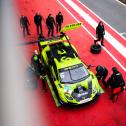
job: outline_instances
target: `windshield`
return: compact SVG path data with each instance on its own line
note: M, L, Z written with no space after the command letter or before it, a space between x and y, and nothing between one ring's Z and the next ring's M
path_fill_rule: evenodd
M62 69L60 69L60 75L61 83L65 83L63 84L68 83L75 83L83 80L87 78L89 74L89 73L85 67L84 68L83 64L80 64L70 67Z

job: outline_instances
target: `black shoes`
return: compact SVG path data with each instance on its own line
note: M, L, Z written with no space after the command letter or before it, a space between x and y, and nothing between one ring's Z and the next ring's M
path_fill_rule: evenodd
M103 42L101 45L104 46Z
M96 40L94 40L94 45L96 45Z

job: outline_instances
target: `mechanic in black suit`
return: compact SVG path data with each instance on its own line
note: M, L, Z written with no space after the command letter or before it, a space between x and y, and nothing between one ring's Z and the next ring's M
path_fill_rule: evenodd
M35 50L34 54L31 59L31 65L34 70L35 74L36 72L36 75L40 77L41 80L42 78L42 89L46 89L46 78L47 72L45 64L43 63L42 62L39 55L37 50Z
M37 12L34 17L34 22L36 26L38 36L40 34L42 34L42 17L39 12ZM40 33L39 31L40 29Z
M28 26L30 25L27 17L23 15L21 15L20 22L20 26L23 30L23 34L25 37L25 30L27 33L27 35L30 35Z
M93 41L95 42L94 43L95 45L97 41L101 41L101 45L104 46L104 42L103 44L104 40L105 31L104 26L102 22L101 20L96 28L96 35L97 39Z
M104 84L105 87L107 87L107 82L105 80L108 74L108 72L107 68L106 68L102 66L98 65L96 68L97 73L96 74L97 79L100 80L101 79L103 84Z
M55 23L54 16L53 18L52 14L49 14L46 20L46 24L48 28L48 36L49 38L51 32L51 36L54 36L54 25L57 25Z
M125 83L121 73L118 71L116 67L114 67L112 68L113 74L112 72L111 78L110 76L107 82L113 89L119 87L123 88L121 89L124 90Z
M59 12L56 16L56 31L59 32L60 32L62 23L63 23L63 16L61 12Z

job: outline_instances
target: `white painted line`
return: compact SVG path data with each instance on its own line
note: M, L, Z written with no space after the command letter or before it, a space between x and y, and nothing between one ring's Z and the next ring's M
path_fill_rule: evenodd
M124 36L120 35L120 33L115 29L111 26L104 20L96 14L90 9L80 1L78 0L77 1L88 10L94 15L107 25L115 32L121 37L125 40L126 40L126 38Z
M126 4L125 4L122 2L118 0L114 0L117 2L122 5L126 7Z
M86 13L78 6L71 0L64 0L67 4L73 8L77 13L81 15L83 19L89 23L95 30L98 24L97 22ZM106 30L105 35L105 39L117 50L120 54L126 58L126 48L117 40L108 32Z
M126 72L126 68L112 55L104 46L103 48L114 61ZM57 0L60 5L74 18L77 22L81 22L67 9L59 0ZM84 25L82 25L82 28L87 31L92 38L95 39L94 35L91 33L90 32L87 28L84 27Z
M124 32L119 34L124 35L126 34L126 32Z

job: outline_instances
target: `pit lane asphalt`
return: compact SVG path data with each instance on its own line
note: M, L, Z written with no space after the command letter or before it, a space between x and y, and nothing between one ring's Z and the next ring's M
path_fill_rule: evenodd
M95 1L91 0L80 0L80 1L95 13L110 25L120 33L126 33L126 6L123 5L119 3L115 0L93 0ZM126 34L122 34L125 38L126 38Z

